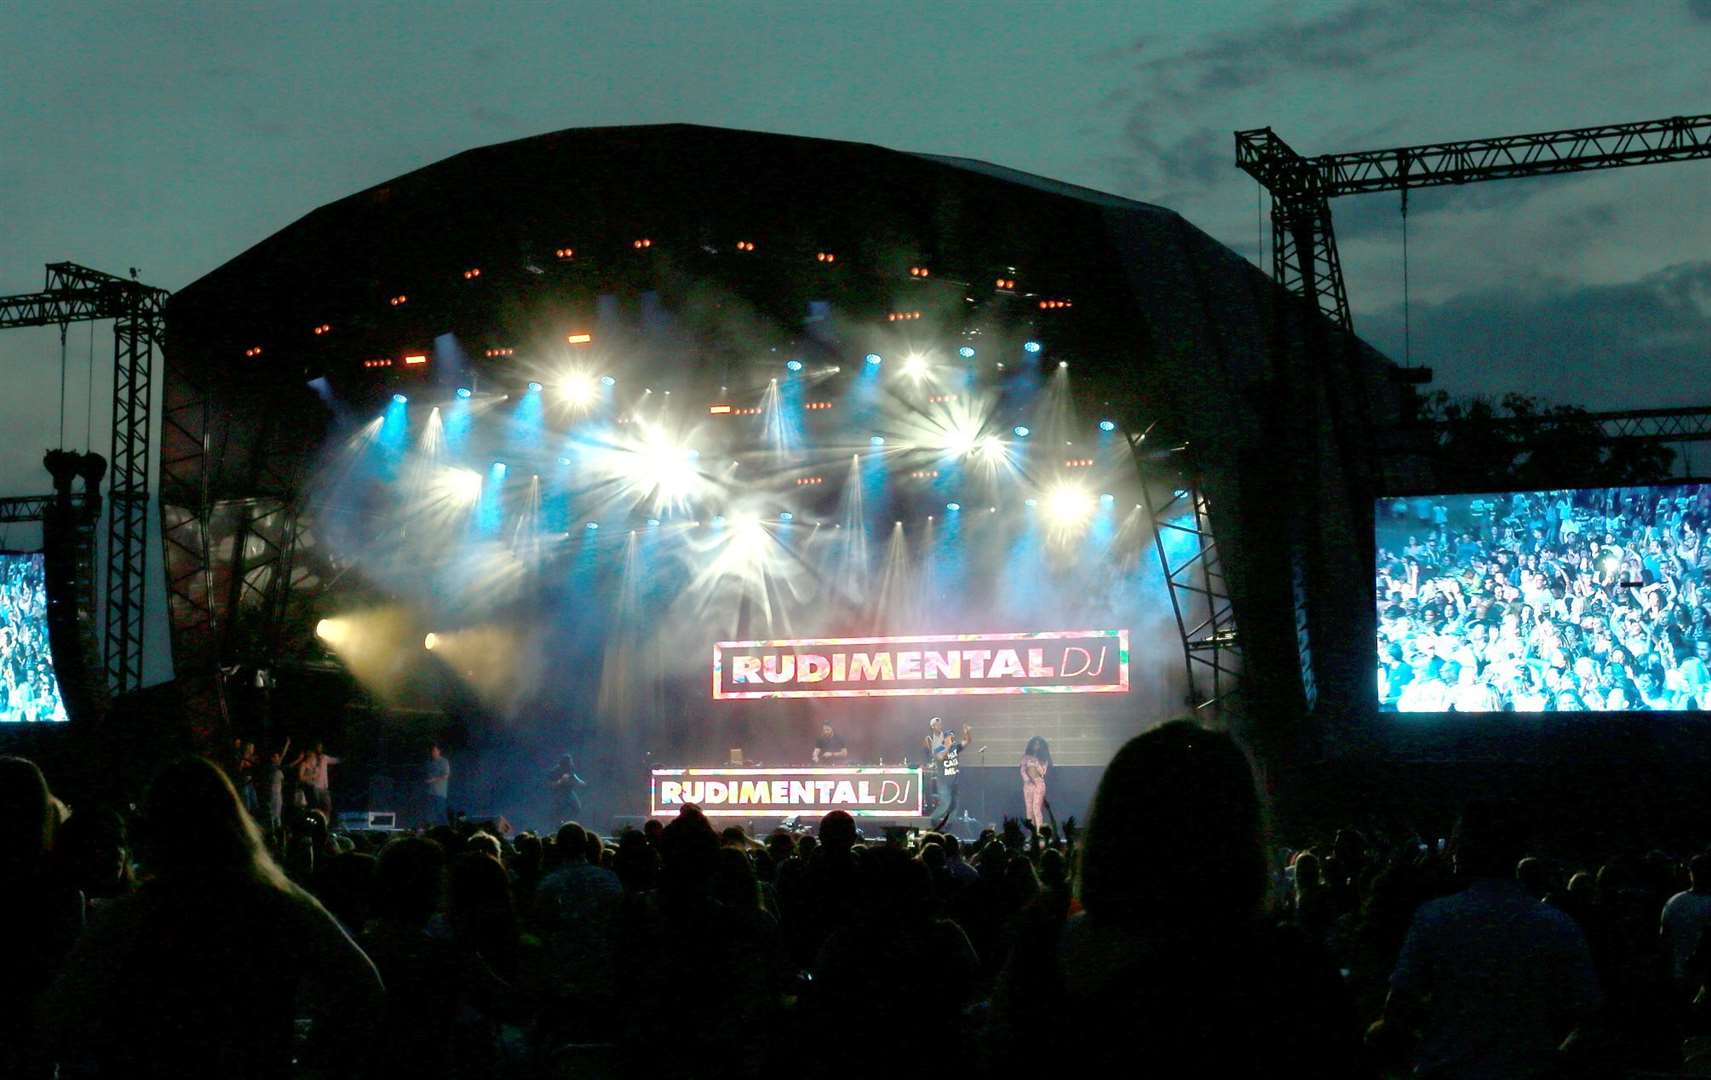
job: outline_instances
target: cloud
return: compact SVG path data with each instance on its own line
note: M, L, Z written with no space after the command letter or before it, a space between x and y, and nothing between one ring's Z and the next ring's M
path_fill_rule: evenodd
M1417 142L1402 133L1399 121L1418 102L1395 99L1396 88L1412 76L1428 77L1450 57L1502 56L1504 44L1543 34L1544 24L1566 19L1585 4L1555 0L1527 0L1499 5L1467 5L1461 0L1379 0L1303 17L1299 5L1276 5L1264 16L1180 43L1151 38L1124 49L1107 49L1100 58L1130 70L1125 89L1110 96L1109 103L1124 110L1122 146L1105 164L1157 201L1193 202L1212 180L1234 170L1230 118L1250 114L1256 102L1268 111L1322 101L1325 108L1312 110L1322 123L1335 115L1343 130L1333 132L1346 148ZM1446 189L1435 197L1418 199L1418 214L1517 203L1531 197L1531 193L1494 193L1476 186ZM1399 107L1384 115L1375 110L1389 99ZM1368 227L1364 217L1351 221L1356 231ZM1305 154L1321 148L1301 146Z
M1436 385L1456 395L1530 392L1556 403L1581 405L1594 410L1700 405L1711 395L1711 260L1674 265L1632 282L1576 286L1547 277L1498 289L1462 294L1438 304L1415 305L1411 316L1414 360L1435 367ZM1402 311L1397 306L1362 319L1358 331L1391 357L1402 357Z

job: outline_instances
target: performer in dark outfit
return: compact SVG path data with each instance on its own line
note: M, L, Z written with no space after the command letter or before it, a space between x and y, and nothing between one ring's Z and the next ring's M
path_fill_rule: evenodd
M944 731L936 757L940 776L941 805L935 808L935 812L941 815L935 829L942 829L950 819L957 805L960 774L960 754L972 741L972 727L965 722L960 734Z
M821 736L816 741L812 754L812 764L819 766L841 766L847 764L849 753L845 741L835 733L833 725L828 722L822 724Z
M923 811L928 815L935 813L943 798L939 753L944 735L941 718L935 716L929 720L929 731L923 740L924 755L922 760L923 776L927 798Z
M571 754L565 753L549 775L549 786L553 794L556 823L560 824L577 819L583 809L578 790L587 786L587 782L577 774L574 759Z

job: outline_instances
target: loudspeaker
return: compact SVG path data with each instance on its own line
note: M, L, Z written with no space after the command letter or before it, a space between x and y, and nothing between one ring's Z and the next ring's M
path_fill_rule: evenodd
M639 815L614 815L609 822L606 836L620 836L628 829L641 830L650 817Z

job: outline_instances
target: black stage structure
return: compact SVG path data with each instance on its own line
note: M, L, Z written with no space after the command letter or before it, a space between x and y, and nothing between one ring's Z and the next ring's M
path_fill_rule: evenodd
M1109 417L1127 449L1122 495L1147 511L1135 549L1163 561L1181 680L1170 708L1132 718L1133 729L1191 711L1245 736L1273 787L1321 754L1320 734L1370 713L1370 597L1347 583L1367 580L1376 433L1401 421L1407 392L1390 363L1256 268L1169 210L971 160L816 139L678 125L571 130L468 151L317 209L174 295L168 305L160 486L175 667L200 728L210 736L268 727L270 710L379 709L360 690L330 691L345 676L314 631L345 605L385 600L386 589L327 537L309 490L343 409L374 412L391 398L451 392L453 379L481 394L524 393L524 353L593 319L629 335L650 388L669 388L701 413L721 402L740 412L767 392L749 353L808 348L835 384L904 319L951 342L1043 342L1045 356L1074 366L1071 407L1085 425ZM444 727L443 707L466 726L482 708L453 686L437 702L398 703L390 717ZM672 316L671 348L649 348L645 327L658 310ZM944 504L929 493L898 505L918 516ZM461 344L455 372L436 349L451 334ZM730 333L736 323L766 328L747 341ZM1016 746L998 758L1011 773Z

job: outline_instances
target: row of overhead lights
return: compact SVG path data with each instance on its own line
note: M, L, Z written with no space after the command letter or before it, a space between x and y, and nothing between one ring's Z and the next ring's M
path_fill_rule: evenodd
M1038 301L1040 311L1073 308L1073 301L1055 298ZM891 312L886 316L889 322L919 320L923 314L918 311ZM998 290L1015 291L1018 281L1013 277L997 277L993 283ZM575 259L575 247L559 247L552 250L554 257L562 262ZM917 265L908 267L909 276L917 280L929 278L932 272L929 267ZM463 268L460 275L464 281L479 280L483 275L482 267ZM410 302L409 294L399 293L388 297L388 305L395 308L405 306ZM838 260L837 254L829 251L816 251L815 260L822 264L835 264ZM640 237L631 241L634 250L649 250L656 243L651 237ZM735 242L736 251L753 252L758 248L753 241L741 240ZM314 335L323 336L331 332L331 324L321 323L311 328ZM260 346L245 349L245 357L261 356Z

